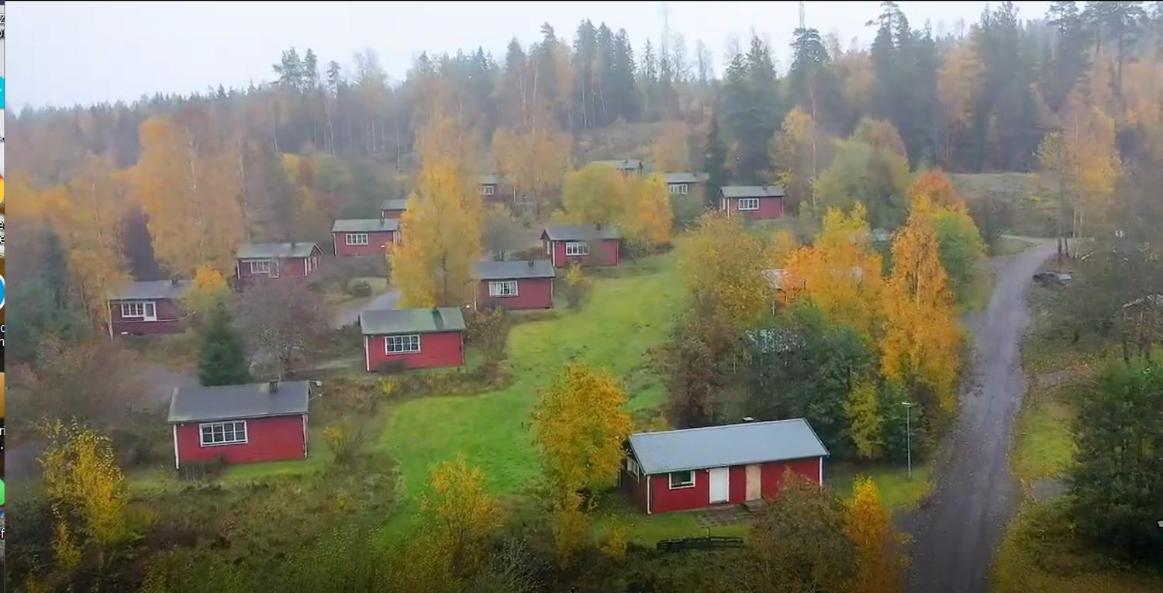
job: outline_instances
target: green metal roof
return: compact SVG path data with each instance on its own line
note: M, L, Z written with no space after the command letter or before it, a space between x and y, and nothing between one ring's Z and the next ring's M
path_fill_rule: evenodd
M385 232L389 231L394 232L399 229L399 219L373 218L375 219L342 219L336 220L333 224L332 232Z
M302 258L309 257L313 251L318 249L314 242L294 242L292 243L268 243L246 244L239 247L236 253L235 259L260 259L283 258Z
M430 333L465 330L465 321L460 308L448 307L446 308L382 310L366 311L360 314L360 323L362 334L372 335Z

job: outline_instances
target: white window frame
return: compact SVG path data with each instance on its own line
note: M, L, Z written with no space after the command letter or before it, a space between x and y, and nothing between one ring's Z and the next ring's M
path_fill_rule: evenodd
M367 246L369 243L369 233L365 232L350 232L345 234L345 244L349 246Z
M246 420L229 420L227 421L200 423L198 427L199 431L199 442L201 447L208 447L247 444L249 435ZM207 440L207 429L209 429L210 441ZM227 433L233 436L227 440Z
M384 345L386 355L398 355L419 353L421 348L420 339L420 334L405 334L401 335L391 335L385 336Z
M518 280L490 280L488 287L490 297L514 297L518 296Z
M630 473L637 481L641 476L641 470L640 466L637 462L632 456L628 456L626 465L628 473Z
M668 185L668 190L670 194L675 195L687 195L689 190L689 184L683 183L673 183Z
M754 211L759 210L760 198L738 198L737 210L742 211Z
M139 301L127 301L120 303L121 319L133 319L145 321L157 321L155 301L137 300Z
M269 276L273 276L274 264L271 259L256 259L254 260L248 260L250 275L258 275L263 274Z
M681 489L694 488L696 484L696 470L688 470L684 472L672 472L668 473L668 485L670 490L676 490ZM690 482L685 482L675 483L675 474L689 473L690 477Z
M589 246L587 242L581 241L567 241L565 244L565 253L567 257L580 256L589 256Z
M495 185L489 184L482 184L480 193L485 196L491 196L495 195L496 189Z

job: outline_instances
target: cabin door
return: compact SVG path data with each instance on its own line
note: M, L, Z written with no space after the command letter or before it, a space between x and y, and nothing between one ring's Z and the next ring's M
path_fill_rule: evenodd
M721 468L713 468L709 470L709 502L713 504L716 503L727 502L729 499L729 468L723 467Z
M760 499L762 495L761 490L761 465L756 464L746 466L746 500L750 501Z

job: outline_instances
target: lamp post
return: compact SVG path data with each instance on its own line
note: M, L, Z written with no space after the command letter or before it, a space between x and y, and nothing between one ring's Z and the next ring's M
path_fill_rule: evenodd
M906 407L906 432L908 477L911 481L912 476L911 457L911 408L918 404L910 402L900 402L901 405Z

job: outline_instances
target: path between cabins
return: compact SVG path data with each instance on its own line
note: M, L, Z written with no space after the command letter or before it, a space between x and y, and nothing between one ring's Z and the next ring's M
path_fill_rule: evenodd
M972 380L963 391L959 414L936 462L936 488L919 510L903 519L903 526L913 537L910 588L911 593L986 593L991 558L1015 509L1019 491L1008 465L1014 419L1027 385L1020 363L1020 342L1029 317L1026 295L1034 273L1056 251L1053 242L1040 241L1037 246L1013 256L995 258L990 263L997 273L996 284L986 310L969 318L974 340Z
M395 309L398 305L400 294L398 289L393 288L385 292L367 299L362 299L356 303L345 306L335 313L333 321L333 328L340 329L358 323L360 314L365 311L391 309Z

